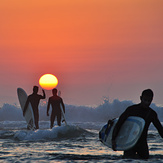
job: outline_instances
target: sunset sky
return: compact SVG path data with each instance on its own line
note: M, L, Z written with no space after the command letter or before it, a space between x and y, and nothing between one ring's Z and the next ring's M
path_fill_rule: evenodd
M149 88L153 89L155 96L153 102L157 104L163 104L163 0L57 0L1 0L0 3L0 89L0 106L4 103L14 104L18 104L16 90L19 86L26 90L27 94L31 94L33 85L39 85L38 81L41 76L46 73L54 74L58 79L59 83L57 87L62 93L63 100L66 104L83 105L99 105L103 100L104 96L108 96L111 101L115 99L124 100L131 100L134 102L139 102L139 97L143 89ZM51 91L45 91L49 96ZM39 93L42 93L40 88Z

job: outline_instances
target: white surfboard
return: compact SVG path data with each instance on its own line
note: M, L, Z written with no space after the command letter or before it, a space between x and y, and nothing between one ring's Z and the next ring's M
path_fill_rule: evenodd
M60 103L60 107L62 112L63 120L61 120L65 122L65 125L67 125L67 123L63 109L62 105Z
M32 107L30 103L29 104L25 113L25 116L24 116L27 123L28 128L32 130L36 129L35 128L34 117ZM19 101L22 111L24 110L24 107L27 100L27 96L28 97L25 91L21 88L17 88L17 93Z
M119 151L124 151L129 149L133 147L136 143L140 137L142 132L144 128L145 122L145 120L139 117L133 116L129 117L128 117L122 126L116 138L116 150ZM102 143L110 148L112 148L112 133L116 123L117 123L118 119L118 118L113 121L113 125L112 125L108 127L108 124L107 124L103 127L99 133L99 136Z
M65 125L67 125L67 120L66 122L65 114L61 103L60 106L62 112L63 120L61 120L65 122ZM58 94L58 96L62 97L61 96L61 91L59 91Z

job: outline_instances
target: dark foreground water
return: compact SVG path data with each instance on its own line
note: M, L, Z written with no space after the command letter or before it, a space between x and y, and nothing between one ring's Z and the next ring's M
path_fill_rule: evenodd
M100 129L105 123L95 123L91 122L83 123L71 123L67 126L55 127L53 129L49 129L49 121L40 121L40 129L35 131L30 131L26 130L26 125L25 121L4 121L0 123L0 162L37 162L56 162L64 163L71 162L92 162L92 163L96 162L100 163L109 162L114 162L118 163L131 162L139 163L148 162L155 163L163 162L163 144L162 139L154 128L150 126L148 141L150 152L150 159L146 160L142 160L122 159L122 152L115 152L105 146L99 141L98 137L98 133Z

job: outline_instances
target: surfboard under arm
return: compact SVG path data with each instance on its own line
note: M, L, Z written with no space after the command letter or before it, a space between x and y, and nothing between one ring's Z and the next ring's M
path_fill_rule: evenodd
M32 107L30 103L29 104L25 113L25 116L24 117L27 123L27 128L31 129L32 130L36 129L35 128L34 117ZM25 91L21 88L17 88L17 93L19 101L22 111L23 112L26 101L28 96L27 95Z
M60 104L61 112L62 110L62 115L64 119L65 124L67 125L67 120L66 122L65 114L63 109L62 104ZM61 96L61 91L59 91L58 94L58 96L62 97Z
M62 110L62 115L64 119L65 124L67 125L67 121L66 120L64 111L62 105L60 103L61 112Z
M131 116L130 118L129 116L122 126L117 136L116 140L117 148L116 146L117 151L124 151L129 149L133 147L136 143L140 137L142 132L144 128L145 123L144 119L135 116ZM102 128L99 134L101 142L105 145L109 147L110 148L112 148L112 133L115 126L118 120L119 119L115 119L113 125L109 126L109 129L107 124L104 126Z

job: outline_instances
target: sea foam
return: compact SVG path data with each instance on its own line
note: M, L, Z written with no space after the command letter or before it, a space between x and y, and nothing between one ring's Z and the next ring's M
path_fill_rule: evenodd
M39 129L34 131L22 130L16 131L14 135L14 139L19 140L37 141L46 140L56 140L67 139L80 136L83 134L89 132L77 126L70 125L66 125L64 126L60 126L62 127L56 126L51 129L47 129L41 130Z

